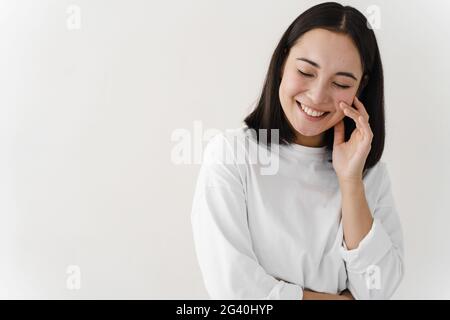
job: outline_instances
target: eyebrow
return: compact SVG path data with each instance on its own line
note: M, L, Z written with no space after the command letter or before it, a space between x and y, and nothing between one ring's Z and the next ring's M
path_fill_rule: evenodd
M339 75L349 77L355 80L357 80L353 73L341 71L339 72L338 72L334 75ZM305 58L296 58L296 60L300 60L308 63L314 66L315 67L320 69L320 68L319 64L315 62Z

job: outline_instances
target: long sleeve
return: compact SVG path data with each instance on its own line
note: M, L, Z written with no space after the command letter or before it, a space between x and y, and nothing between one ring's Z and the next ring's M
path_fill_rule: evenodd
M268 274L258 262L257 258L252 248L252 241L248 225L244 178L244 174L240 168L229 142L224 135L220 134L210 140L205 150L203 161L195 190L191 216L195 248L206 288L212 299L302 299L303 295L302 287L298 285L279 280Z
M375 207L372 214L374 219L371 229L367 235L363 238L358 247L352 250L348 250L344 240L341 249L341 255L345 262L348 275L348 288L355 299L389 299L393 294L399 285L404 275L404 257L403 234L392 193L389 175L385 164L380 162L381 180L380 188Z

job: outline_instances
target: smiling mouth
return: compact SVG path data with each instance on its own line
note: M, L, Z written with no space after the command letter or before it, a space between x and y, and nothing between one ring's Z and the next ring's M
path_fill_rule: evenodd
M331 112L325 112L317 111L307 107L303 106L300 102L296 101L297 105L304 114L311 118L315 119L319 119L323 118L328 114Z

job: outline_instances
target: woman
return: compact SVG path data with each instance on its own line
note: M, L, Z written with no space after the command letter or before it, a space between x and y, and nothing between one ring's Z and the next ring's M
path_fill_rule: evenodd
M215 299L389 299L396 290L404 274L402 229L393 198L389 176L385 163L381 161L385 138L383 72L376 38L364 15L354 8L334 3L324 3L308 9L292 23L282 37L272 56L262 93L256 108L245 120L245 126L214 137L207 145L195 192L191 217L197 255L208 293ZM262 158L254 162L255 154Z

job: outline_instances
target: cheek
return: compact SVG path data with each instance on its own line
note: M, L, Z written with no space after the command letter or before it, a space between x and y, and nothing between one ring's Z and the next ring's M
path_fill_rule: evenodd
M334 97L334 103L337 109L339 106L339 102L343 101L347 103L348 105L352 105L356 92L357 91L351 90L343 90L342 92L338 92Z
M283 77L281 85L283 89L283 93L289 98L289 97L293 97L306 90L306 84L304 80L299 77L300 76L290 73L286 73Z

